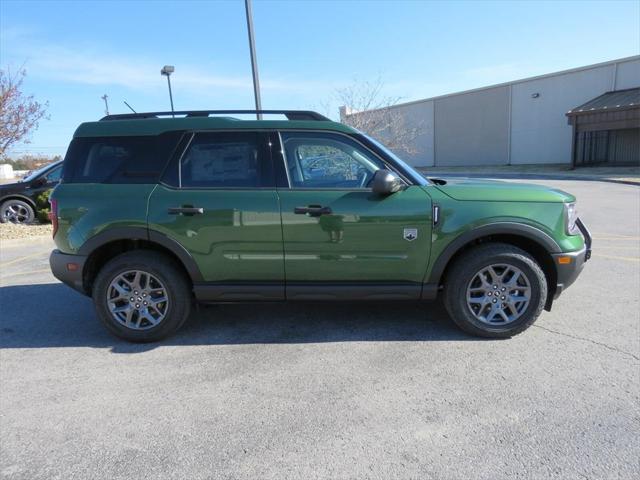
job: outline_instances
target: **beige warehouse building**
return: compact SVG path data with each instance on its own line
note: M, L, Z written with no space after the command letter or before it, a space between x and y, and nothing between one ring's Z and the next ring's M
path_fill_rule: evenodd
M400 104L391 108L391 114L403 116L406 125L420 125L420 132L412 147L419 153L402 156L412 165L421 167L436 166L552 164L640 164L640 55L559 72L432 98ZM592 114L599 113L598 120L588 121L584 110L578 117L581 122L576 122L576 113L584 105ZM341 120L347 123L350 115L366 115L366 111L348 114L342 107ZM590 131L575 131L577 123Z

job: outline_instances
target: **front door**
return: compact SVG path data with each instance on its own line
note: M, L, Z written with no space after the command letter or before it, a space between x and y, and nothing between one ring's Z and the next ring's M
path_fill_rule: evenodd
M195 261L203 279L195 288L199 298L212 301L239 300L272 300L284 298L284 273L280 213L267 135L257 132L200 132L193 135L184 155L175 158L168 167L161 184L156 187L149 200L148 222L150 231L166 235L184 247Z
M282 156L273 158L285 165L288 187L278 189L281 208L288 299L332 299L419 298L429 257L431 230L431 198L420 185L408 185L404 190L385 197L374 194L369 185L377 169L392 168L357 141L345 135L326 132L293 132L281 131Z

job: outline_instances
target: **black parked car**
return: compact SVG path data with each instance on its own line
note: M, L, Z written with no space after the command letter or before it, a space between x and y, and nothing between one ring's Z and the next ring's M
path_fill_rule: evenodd
M0 223L5 223L9 222L22 224L31 223L35 219L37 210L36 197L41 193L56 186L60 180L62 169L62 160L43 167L30 173L17 183L6 184L0 185Z

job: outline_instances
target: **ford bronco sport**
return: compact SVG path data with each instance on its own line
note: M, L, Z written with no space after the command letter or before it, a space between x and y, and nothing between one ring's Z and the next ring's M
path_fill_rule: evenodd
M432 300L441 297L453 321L467 333L488 337L509 337L524 331L577 277L591 253L591 235L576 214L574 195L541 186L483 181L428 179L421 176L381 144L358 131L309 111L264 111L260 113L285 115L286 120L240 120L229 115L256 111L195 111L114 115L78 126L64 160L62 180L51 196L55 244L49 263L56 278L93 299L99 318L112 333L129 341L154 341L175 332L187 319L193 302L211 302L363 300L367 301Z

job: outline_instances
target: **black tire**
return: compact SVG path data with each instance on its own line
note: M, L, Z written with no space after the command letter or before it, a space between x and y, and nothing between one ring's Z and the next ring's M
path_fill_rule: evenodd
M4 201L0 207L0 223L6 223L10 222L18 224L29 224L33 222L35 218L35 212L32 206L28 203L24 201L16 199L12 199ZM13 216L8 210L13 207L15 213Z
M132 250L119 255L107 262L100 270L93 284L92 296L98 316L107 329L115 335L128 341L141 343L157 341L174 333L185 323L191 310L192 298L189 281L184 272L173 259L161 253L149 250ZM109 286L114 279L125 272L138 270L154 276L163 284L168 300L165 316L158 324L143 330L138 330L128 327L114 318L109 308Z
M455 324L464 331L476 336L492 338L509 338L522 332L534 323L544 308L548 292L546 276L534 258L523 250L508 244L498 243L487 243L473 248L462 254L448 270L446 275L444 289L444 305ZM529 280L531 291L529 303L522 313L513 322L502 325L490 325L478 319L467 302L467 289L478 272L489 266L503 264L513 266L519 269Z

